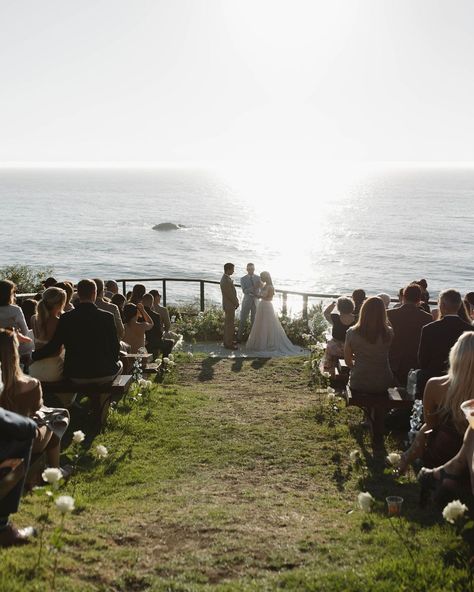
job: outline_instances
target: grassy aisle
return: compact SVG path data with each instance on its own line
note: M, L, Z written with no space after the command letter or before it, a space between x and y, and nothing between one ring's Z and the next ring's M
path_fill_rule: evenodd
M59 553L58 591L271 590L275 589L327 591L469 590L465 570L447 566L443 553L456 539L453 528L438 521L434 510L420 511L417 507L417 486L413 483L397 484L385 471L384 461L374 462L364 453L367 437L360 425L361 413L338 402L335 410L326 395L310 391L301 358L265 361L196 359L177 363L170 384L154 386L149 396L120 405L112 414L105 432L88 445L105 444L110 457L101 463L85 456L84 469L63 490L76 498L77 511L66 519L65 548ZM49 590L54 554L49 551L35 577L31 573L39 549L36 545L0 552L0 592ZM394 493L404 496L404 517L397 526L415 562L382 510L364 515L355 505L360 490L369 490L379 501ZM37 520L45 499L30 496L25 499L16 522L24 524ZM354 470L347 454L358 447L368 462L368 470Z

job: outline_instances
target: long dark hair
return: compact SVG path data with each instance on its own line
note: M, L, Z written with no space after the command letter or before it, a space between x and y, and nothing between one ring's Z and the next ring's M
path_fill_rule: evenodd
M358 321L354 328L356 332L370 343L375 344L380 337L384 343L390 340L390 333L385 306L381 298L377 297L369 297L363 304L361 308Z

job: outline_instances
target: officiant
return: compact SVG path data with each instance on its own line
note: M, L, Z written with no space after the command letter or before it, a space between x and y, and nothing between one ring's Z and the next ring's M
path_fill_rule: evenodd
M256 311L256 307L262 283L259 275L255 274L255 267L253 263L248 263L246 268L247 272L247 275L243 276L240 281L243 294L244 294L242 302L237 340L241 341L244 333L249 315L250 313L250 330L254 322Z

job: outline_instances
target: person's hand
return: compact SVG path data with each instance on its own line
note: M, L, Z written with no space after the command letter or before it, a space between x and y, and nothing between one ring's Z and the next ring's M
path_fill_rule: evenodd
M144 311L144 307L142 303L138 303L137 306L137 310L138 308L139 312L143 313Z
M19 331L17 329L16 334L17 338L19 343L24 343L24 344L33 342L31 341L33 340L29 337L24 335Z

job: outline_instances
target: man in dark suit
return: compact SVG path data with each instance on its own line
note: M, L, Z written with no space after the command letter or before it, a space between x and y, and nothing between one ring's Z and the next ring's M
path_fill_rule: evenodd
M7 411L0 407L0 475L7 474L12 469L6 464L8 459L23 459L25 476L28 468L33 442L36 435L37 427L34 421L26 417ZM19 529L9 522L9 516L18 511L20 500L22 495L25 477L23 477L0 501L0 547L6 547L28 543L35 532L35 528L30 527ZM3 389L0 370L0 394Z
M390 365L395 376L401 385L406 385L408 373L410 369L418 367L418 351L422 329L426 325L433 321L432 316L420 308L420 304L422 297L422 291L420 286L416 284L409 284L403 291L401 307L388 310L387 315L389 321L394 331L394 336L389 353L389 357Z
M33 360L39 360L56 354L63 344L66 349L63 376L81 384L110 382L123 369L119 357L120 347L113 315L109 312L98 309L95 303L97 294L95 281L86 279L79 282L77 286L77 290L79 301L75 309L63 314L59 320L57 328L50 342L38 351L33 353Z
M419 365L422 371L424 385L430 377L441 376L446 373L448 365L448 359L450 350L460 336L466 331L473 331L474 327L461 319L457 314L460 308L462 301L460 293L455 290L451 289L441 293L439 299L439 309L441 316L440 320L435 321L423 327L421 337L418 355Z

